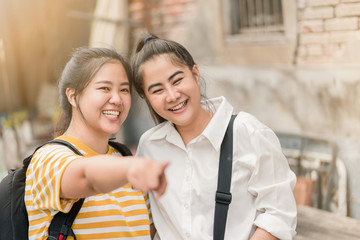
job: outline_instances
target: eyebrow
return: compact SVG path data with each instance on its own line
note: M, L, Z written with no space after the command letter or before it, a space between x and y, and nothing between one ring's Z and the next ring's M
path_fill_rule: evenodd
M108 84L112 85L113 83L111 81L105 80L101 80L94 83L95 84ZM130 83L128 82L123 82L119 85L130 85Z
M177 75L183 73L183 71L179 71L181 70L177 71L171 75L168 79L168 81L169 81ZM162 83L153 83L155 84L151 84L148 88L147 90L148 92L152 89L151 88L158 86L162 85L160 84Z

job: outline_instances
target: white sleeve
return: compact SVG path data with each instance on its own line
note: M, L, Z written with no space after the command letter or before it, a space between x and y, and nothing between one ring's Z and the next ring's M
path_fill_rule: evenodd
M255 207L260 214L256 217L254 224L259 227L269 232L274 236L280 239L292 239L295 234L297 210L295 200L292 191L296 182L296 175L290 170L288 162L282 152L280 144L278 139L272 130L268 128L263 128L253 131L250 135L251 146L256 149L255 153L257 157L255 169L252 173L249 181L248 190L252 195L256 196Z

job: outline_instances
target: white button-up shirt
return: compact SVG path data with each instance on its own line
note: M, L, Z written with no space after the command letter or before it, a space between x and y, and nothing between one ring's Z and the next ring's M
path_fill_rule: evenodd
M165 122L158 125L144 133L140 140L137 155L161 161L171 161L166 171L168 184L165 194L157 201L151 193L150 198L153 219L157 230L157 239L167 240L188 239L196 240L203 239L212 239L213 233L214 212L219 160L221 143L234 108L224 98L220 97L210 100L209 108L215 110L213 117L203 132L185 146L179 134L171 122ZM236 239L245 240L250 238L258 226L269 232L280 239L291 239L295 235L296 219L296 206L292 191L296 181L296 175L290 170L287 160L283 154L278 140L273 131L261 123L253 116L244 112L239 112L234 122L233 163L231 188L232 200L228 212L225 235L225 239Z

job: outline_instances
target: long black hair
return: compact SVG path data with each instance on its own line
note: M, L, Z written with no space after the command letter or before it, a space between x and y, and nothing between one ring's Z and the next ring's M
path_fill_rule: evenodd
M136 49L131 62L132 64L133 82L135 89L140 96L145 99L153 119L157 124L166 121L166 120L156 113L147 99L146 99L144 90L143 81L143 72L142 65L146 62L160 55L165 54L169 57L173 64L181 66L187 66L191 71L196 64L193 58L189 52L185 48L185 47L178 43L170 40L161 39L154 35L150 34L139 40Z

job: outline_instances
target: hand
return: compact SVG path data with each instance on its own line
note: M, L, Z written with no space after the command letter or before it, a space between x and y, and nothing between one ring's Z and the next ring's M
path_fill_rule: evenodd
M127 174L127 178L129 182L133 187L135 189L139 190L143 192L147 192L151 190L155 190L155 198L158 199L165 192L167 184L165 173L165 169L169 164L169 162L157 162L153 160L148 159L139 157L136 157L128 170Z

